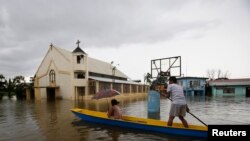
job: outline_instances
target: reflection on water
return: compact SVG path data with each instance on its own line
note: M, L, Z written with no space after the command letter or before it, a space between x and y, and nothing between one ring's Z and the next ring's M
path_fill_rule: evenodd
M135 130L127 129L116 127L111 127L104 125L89 123L80 120L71 113L70 109L75 107L86 108L101 111L107 111L111 99L78 101L63 100L55 101L48 101L44 100L40 101L18 101L14 99L3 98L5 99L0 100L0 140L19 140L23 141L32 140L39 140L43 141L47 140L51 141L64 140L85 140L89 141L96 140L102 140L106 141L111 140L171 140L175 141L178 140L195 140L190 138L175 136L158 134ZM250 109L248 108L250 105L250 98L243 97L221 96L208 97L202 96L193 96L191 97L187 97L187 101L190 109L193 114L198 117L204 122L208 124L250 124ZM118 99L120 102L120 106L125 114L141 117L147 117L147 97L137 97L133 98ZM160 102L160 119L167 121L169 110L171 102L168 99L162 98ZM202 125L200 122L189 114L187 114L186 118L189 123ZM173 121L180 122L177 118Z
M110 140L114 141L123 140L139 140L143 141L162 140L166 140L166 139L175 141L176 140L181 140L185 141L192 140L192 138L183 137L179 137L168 135L152 133L145 131L141 131L130 129L123 128L122 131L120 127L117 127L100 124L93 123L89 123L84 121L75 120L77 121L72 122L73 125L76 129L81 135L81 140L90 140L88 141L97 140Z

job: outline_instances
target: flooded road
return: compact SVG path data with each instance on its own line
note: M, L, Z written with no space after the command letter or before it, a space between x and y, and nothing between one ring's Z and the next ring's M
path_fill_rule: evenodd
M173 141L182 140L198 140L196 139L169 135L165 135L115 127L111 127L104 125L84 122L71 113L70 108L79 107L91 109L95 109L99 111L105 111L108 107L106 102L98 103L99 104L87 101L75 101L65 100L49 101L45 100L39 101L19 101L13 98L14 99L3 98L0 102L0 141L10 140L27 141L34 141L32 140L41 141L57 141L61 140L66 141L91 141L95 140L110 141L137 140L149 141L156 140L169 140ZM207 124L250 124L250 98L243 97L227 96L208 97L202 96L193 96L191 97L187 97L187 101L190 109L193 114L198 117ZM131 115L141 117L147 117L147 97L143 97L141 98L132 99L125 101L121 101L120 105L125 115ZM168 99L162 98L160 104L161 112L160 116L161 120L167 120L171 102ZM189 123L203 125L190 114L187 114L186 118ZM175 122L179 122L177 118Z

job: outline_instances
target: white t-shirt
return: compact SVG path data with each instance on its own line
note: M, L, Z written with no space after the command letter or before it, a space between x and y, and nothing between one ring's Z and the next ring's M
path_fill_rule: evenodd
M167 88L167 92L170 93L170 97L171 97L173 105L174 104L185 105L186 103L186 102L182 86L172 83L174 84L169 84Z

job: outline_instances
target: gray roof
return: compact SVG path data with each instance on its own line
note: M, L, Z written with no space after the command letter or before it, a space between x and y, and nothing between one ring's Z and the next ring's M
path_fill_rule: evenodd
M213 80L209 81L209 85L212 86L233 86L246 85L250 85L250 79L248 78L244 78L246 79L235 79L221 80Z
M88 59L89 67L89 71L92 72L96 73L109 75L113 75L113 74L112 71L113 66L109 63L99 60L89 57ZM128 76L126 75L118 69L116 67L115 72L115 74L114 75L120 77L124 78L128 78Z
M95 80L105 82L113 82L117 83L130 84L143 85L140 83L132 81L118 80L115 79L114 81L114 79L106 78L91 76L88 78Z
M79 47L78 47L72 52L75 53L80 53L87 54Z
M101 74L112 75L112 65L109 63L96 59L89 57L88 58L88 63L89 71L92 72ZM66 50L61 48L55 47L63 56L70 60L72 57L72 53ZM115 72L115 76L125 78L130 78L118 69L116 69Z
M205 80L209 78L203 77L193 77L189 76L187 77L181 77L177 78L177 80L188 79L200 79Z

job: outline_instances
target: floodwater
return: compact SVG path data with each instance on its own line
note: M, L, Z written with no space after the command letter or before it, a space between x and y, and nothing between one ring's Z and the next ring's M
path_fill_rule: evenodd
M76 107L83 107L91 109L97 109L100 111L106 111L107 107L107 102L102 103L80 102L65 100L49 101L45 100L39 101L27 101L25 100L21 101L14 99L3 98L0 102L0 141L34 141L32 140L41 141L57 141L61 140L66 141L92 141L96 140L105 141L123 141L132 140L141 141L139 140L148 141L156 140L159 141L167 140L174 141L179 141L201 140L196 138L191 138L154 133L116 127L84 122L71 113L70 109ZM190 109L193 114L207 124L250 124L250 98L233 96L218 96L214 97L196 96L187 97L188 104ZM141 117L147 117L147 98L145 97L126 100L128 101L121 101L120 105L125 115L131 115ZM167 120L168 116L169 108L171 102L168 99L162 98L160 105L161 109L160 120ZM186 118L189 123L203 125L198 120L188 113ZM179 122L177 118L175 122Z

